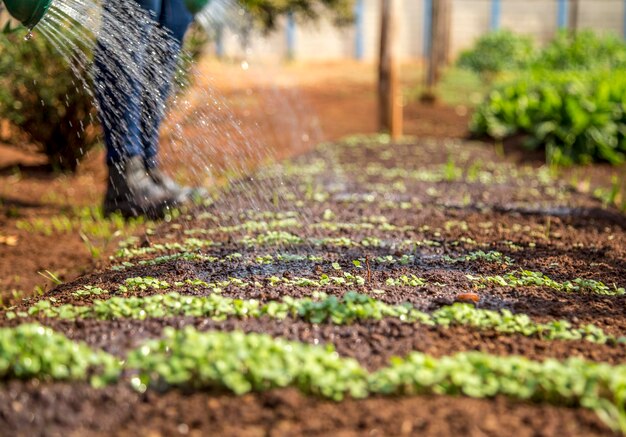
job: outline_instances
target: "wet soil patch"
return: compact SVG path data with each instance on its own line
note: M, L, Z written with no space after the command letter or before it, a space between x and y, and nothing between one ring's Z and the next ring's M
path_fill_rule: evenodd
M84 384L56 384L26 383L14 381L0 388L0 423L4 433L19 436L42 435L197 435L254 436L339 435L352 436L425 435L432 436L449 435L584 436L611 435L610 430L590 411L579 409L516 402L502 397L491 400L430 396L403 398L373 398L365 400L347 400L339 404L304 396L293 390L277 390L260 394L250 394L239 397L201 392L187 393L175 390L160 394L151 392L141 395L122 384L98 390Z
M114 291L129 278L152 276L172 283L198 279L215 283L232 277L262 284L258 287L222 286L225 296L265 302L290 297L310 297L315 290L339 297L350 291L365 293L392 305L407 302L426 312L454 303L460 293L477 293L479 308L525 313L540 323L564 318L577 326L591 323L616 336L626 335L626 297L598 295L587 291L567 293L544 287L480 287L465 276L495 276L531 269L561 283L579 278L600 281L614 289L626 286L626 227L617 211L604 209L598 201L574 191L540 167L515 167L476 142L424 140L388 145L365 140L320 149L286 164L281 178L269 173L235 183L214 203L163 225L151 235L141 237L130 247L150 249L167 242L184 245L112 260L111 265L129 261L134 264L120 271L105 268L61 286L49 294L60 304L88 305L107 296L76 297L72 293L88 285ZM239 397L213 393L151 392L141 396L121 384L97 392L83 384L22 383L10 381L0 391L0 422L17 433L63 434L70 430L79 434L203 434L210 432L225 435L413 435L606 435L609 431L592 412L551 406L516 403L505 399L477 400L446 397L379 398L335 404L305 397L289 390ZM312 344L333 344L341 355L355 358L370 370L385 366L391 357L419 351L439 357L475 349L498 356L521 355L533 359L580 357L619 365L626 361L625 345L599 345L583 341L552 341L462 327L446 328L404 324L397 320L365 321L348 326L314 325L301 320L235 319L218 322L203 318L181 318L101 321L36 319L72 338L121 356L148 339L160 337L166 325L178 328L191 325L203 330L258 332ZM319 279L321 275L342 276L347 273L366 277L365 284L325 285L321 287L270 286L270 277ZM242 258L225 262L171 260L151 266L138 263L181 251L223 259L237 252ZM512 260L511 265L479 257L474 261L450 262L450 258L496 251ZM260 263L256 257L286 253L322 260ZM386 281L405 275L423 278L425 286L391 286ZM205 295L211 292L205 285L184 285L174 290L189 295ZM144 296L174 291L166 289L127 292L127 296ZM1 327L31 320L0 320Z

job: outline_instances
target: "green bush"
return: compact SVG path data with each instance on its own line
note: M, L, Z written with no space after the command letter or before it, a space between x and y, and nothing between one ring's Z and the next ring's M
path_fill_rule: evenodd
M593 31L587 30L572 36L566 32L561 32L540 52L534 67L555 70L588 70L626 67L626 43L620 38L612 34L601 36L596 35Z
M238 0L239 4L245 8L256 21L260 24L263 29L267 31L275 29L280 16L292 13L300 20L307 21L314 21L318 19L322 12L330 16L336 24L346 24L352 22L354 6L354 0Z
M515 70L528 67L532 61L535 53L533 41L530 37L522 35L516 34L508 30L501 30L486 34L478 39L472 48L461 53L458 62L459 67L481 74L489 76L504 71Z
M462 68L472 71L478 74L488 76L505 71L513 71L529 69L552 70L588 70L618 68L626 68L626 43L616 35L611 34L600 36L589 30L582 31L573 36L566 31L559 32L551 42L539 51L535 50L532 39L528 36L516 34L508 30L499 30L485 35L479 38L471 49L464 51L458 59L458 65Z
M38 145L54 167L66 170L74 170L79 159L97 142L97 129L92 121L94 117L92 99L79 80L72 73L68 64L54 47L41 35L36 35L31 41L23 41L26 30L21 28L0 33L0 119L7 120L27 135L30 141Z
M568 165L575 163L585 164L596 161L604 161L614 164L626 162L626 71L608 72L535 72L495 88L477 109L472 120L470 128L474 134L490 136L499 140L519 133L527 136L526 145L532 149L545 147L547 161L554 164Z

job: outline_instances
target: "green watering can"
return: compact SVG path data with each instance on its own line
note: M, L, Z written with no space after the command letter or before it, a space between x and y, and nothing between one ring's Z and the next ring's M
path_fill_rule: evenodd
M210 1L211 0L184 0L187 8L194 15L200 12Z
M41 20L48 10L52 1L53 0L3 0L8 11L13 17L21 22L25 26L30 29L31 29Z

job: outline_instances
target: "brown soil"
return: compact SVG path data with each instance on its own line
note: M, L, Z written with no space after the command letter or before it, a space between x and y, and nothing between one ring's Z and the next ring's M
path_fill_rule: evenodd
M497 275L526 269L541 271L555 280L594 279L616 287L626 287L626 220L622 215L569 188L561 181L548 180L536 162L525 168L499 157L486 144L449 139L464 136L458 124L467 120L453 109L441 106L431 110L421 107L406 110L417 117L436 114L431 123L414 123L415 133L446 138L422 139L389 146L360 141L351 145L331 146L306 153L285 165L285 173L266 170L247 178L234 178L215 203L158 227L154 234L141 236L134 247L150 248L160 243L183 243L193 230L206 232L193 237L210 239L217 245L201 249L202 254L221 257L237 252L243 254L241 260L221 263L178 261L114 271L105 266L51 291L58 304L90 305L94 299L73 297L72 292L89 284L115 291L128 277L153 276L172 282L195 278L210 282L233 277L265 284L257 288L223 287L226 296L276 300L286 296L311 296L312 288L269 285L268 276L319 278L320 274L339 275L331 263L338 262L343 270L368 277L364 286L327 286L322 291L337 296L351 289L390 303L408 302L428 312L454 302L461 293L477 293L479 308L504 309L527 314L540 321L564 319L577 326L592 322L614 336L626 336L626 297L598 295L586 290L568 294L545 287L476 287L465 275ZM447 397L375 398L338 404L307 397L290 390L234 397L223 393L171 391L138 395L123 384L97 391L82 384L7 381L0 388L0 428L8 434L77 435L193 434L254 435L413 435L608 435L611 431L590 411L559 406L526 404L501 398L486 400ZM475 349L497 355L523 355L532 359L579 357L616 364L625 362L625 345L598 345L583 341L552 341L467 328L432 328L389 320L363 322L347 326L313 325L300 320L230 320L219 322L198 318L95 321L37 320L64 334L121 356L148 338L160 337L163 327L192 325L204 330L239 330L264 333L315 344L333 343L341 355L354 357L371 370L385 365L391 357L417 350L439 356ZM311 73L303 74L287 108L313 104L332 139L354 130L359 120L363 131L372 131L374 96L364 84L347 81L338 68L336 90L327 69L321 70L325 85L310 85ZM267 211L296 211L296 221L269 228L307 239L296 245L273 243L246 245L239 240L264 236L266 229L241 230L224 228L243 224L272 225L273 219L257 217ZM258 112L241 114L262 127L258 141L271 143L291 131L292 115L276 116L276 101L261 97ZM233 68L225 68L217 80L226 96L232 96L231 112L238 114L250 105L250 96L275 90L248 83L234 92L228 85ZM314 123L306 120L292 148L288 138L260 157L300 154L320 139ZM477 250L496 250L513 259L512 265L484 261L451 263L444 256L456 257ZM256 256L282 252L322 256L322 262L255 264ZM238 156L233 142L200 151L218 168ZM1 248L0 276L21 261L12 257L20 247L26 257L32 241L26 237L14 247ZM175 140L182 125L192 142L202 140L204 132L182 117L167 126L166 137ZM386 280L410 273L428 281L423 287L388 286ZM378 246L359 244L346 247L318 242L327 237L378 240ZM414 257L407 265L382 265L372 260L389 255ZM251 144L242 145L241 167L252 164ZM210 290L189 286L176 289L182 293L206 295ZM368 269L355 269L352 260L367 260ZM475 180L460 179L457 172L476 173ZM135 263L170 251L131 258ZM0 318L1 327L19 323ZM328 225L356 224L337 230ZM190 99L190 107L199 107L199 99ZM219 115L228 131L228 116ZM55 239L55 246L64 247L63 239ZM184 163L167 162L173 169ZM283 75L274 79L283 86ZM164 290L130 294L154 294ZM52 252L62 262L62 253Z
M214 88L215 97L230 108L234 118L239 120L244 136L255 138L254 145L260 145L264 150L262 154L252 156L248 150L248 166L253 167L272 156L281 158L304 152L322 141L333 140L355 133L375 133L377 129L373 70L371 66L355 63L300 65L275 67L274 74L248 74L234 65L218 63L208 60L199 67L198 88L208 85ZM52 175L45 166L45 159L31 151L17 150L0 142L0 236L17 237L16 246L0 243L0 298L11 303L13 289L21 295L30 295L36 285L50 290L53 284L37 274L48 269L63 280L68 281L90 270L101 262L92 258L86 245L77 233L59 233L49 236L26 232L15 228L18 220L46 219L65 214L72 207L99 205L106 178L102 151L94 150L81 164L77 175ZM165 164L172 174L184 180L195 179L188 171L187 153L180 153L179 145L171 139L180 122L188 140L211 144L211 148L202 150L204 161L218 169L243 153L241 143L230 145L225 138L229 124L213 136L185 120L192 108L173 113L164 129ZM457 115L454 109L446 106L425 107L413 102L407 106L407 135L462 137L466 133L467 117ZM211 119L214 115L204 101L198 103ZM217 175L204 183L221 183L218 170ZM410 85L415 78L407 77ZM103 259L111 252L106 249Z
M0 420L3 424L3 434L20 436L33 435L32 430L45 430L45 435L117 435L124 436L147 435L213 435L254 437L316 435L361 436L416 435L441 436L446 435L491 436L508 435L525 436L552 435L591 436L611 434L593 413L586 410L518 403L502 398L490 400L444 397L350 400L344 401L339 409L336 403L306 397L293 390L284 390L240 397L224 394L170 392L162 394L150 393L140 395L124 385L97 391L86 385L20 383L12 382L0 394Z

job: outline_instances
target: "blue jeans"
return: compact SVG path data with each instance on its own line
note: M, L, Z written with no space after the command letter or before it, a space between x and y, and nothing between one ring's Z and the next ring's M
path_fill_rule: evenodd
M102 28L94 54L94 88L107 151L107 165L116 165L130 157L141 156L148 167L157 165L159 128L165 113L165 104L171 89L171 82L176 69L184 35L193 18L181 0L104 0Z

